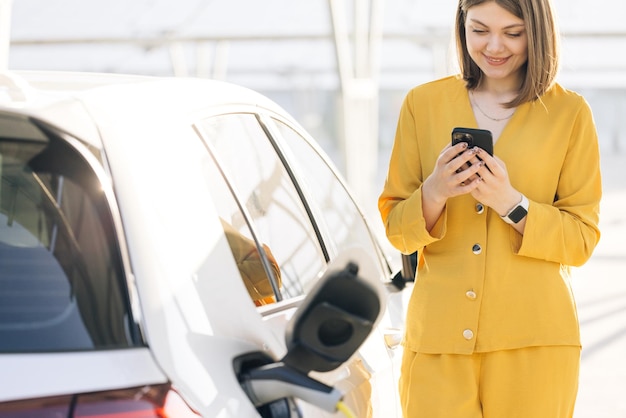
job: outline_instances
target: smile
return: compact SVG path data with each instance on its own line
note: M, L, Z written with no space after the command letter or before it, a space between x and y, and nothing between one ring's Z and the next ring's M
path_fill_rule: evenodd
M484 55L483 55L487 62L496 65L504 63L507 61L508 61L508 57L506 58L495 58Z

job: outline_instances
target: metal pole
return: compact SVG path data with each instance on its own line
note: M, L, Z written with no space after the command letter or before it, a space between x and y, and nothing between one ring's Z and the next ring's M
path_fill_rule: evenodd
M340 83L343 119L343 143L346 180L350 185L358 202L367 206L374 200L373 186L377 164L378 126L378 92L379 54L382 37L381 20L383 6L381 1L354 0L354 23L353 42L351 46L346 10L348 5L347 0L329 0Z
M10 37L11 23L11 18L12 0L0 0L0 71L4 71L8 70L9 53L11 36Z

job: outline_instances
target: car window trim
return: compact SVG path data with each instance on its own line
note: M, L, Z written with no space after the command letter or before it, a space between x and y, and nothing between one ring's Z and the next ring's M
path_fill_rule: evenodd
M330 262L330 257L326 243L312 209L306 196L299 182L296 174L290 165L284 153L262 116L256 113L254 115L268 138L271 144L288 174L291 181L295 188L308 216L316 235L317 240L319 244L327 264Z
M269 260L265 252L259 239L259 235L254 225L251 221L252 217L248 210L239 198L240 194L235 185L231 182L223 168L223 164L219 160L218 154L213 146L203 133L201 128L194 122L193 128L202 143L203 144L229 190L237 206L244 218L252 239L259 250L262 264L267 276L270 280L270 284L274 293L277 302L284 300L282 293L278 284L278 280L274 273Z

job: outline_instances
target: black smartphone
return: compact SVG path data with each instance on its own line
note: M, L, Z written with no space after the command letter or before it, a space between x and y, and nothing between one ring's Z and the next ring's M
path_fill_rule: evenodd
M465 142L468 144L468 148L478 147L484 150L493 156L493 144L492 133L488 130L459 127L455 127L452 132L452 146L460 142Z

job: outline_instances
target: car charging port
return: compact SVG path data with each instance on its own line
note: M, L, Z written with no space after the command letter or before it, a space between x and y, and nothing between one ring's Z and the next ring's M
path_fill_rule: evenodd
M383 308L382 285L378 281L365 279L361 274L361 265L367 266L367 255L356 250L342 259L338 258L305 298L287 326L285 335L287 352L280 361L274 361L261 353L241 358L235 364L239 382L251 401L258 408L285 399L290 400L297 398L331 413L340 411L349 417L353 416L342 400L344 393L309 376L310 371L325 372L333 370L349 360L370 334Z

